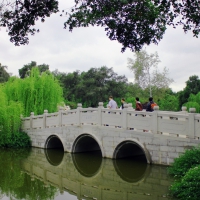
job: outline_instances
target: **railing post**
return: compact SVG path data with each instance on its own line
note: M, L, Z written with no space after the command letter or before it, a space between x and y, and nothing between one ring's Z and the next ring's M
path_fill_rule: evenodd
M183 113L187 113L187 107L186 106L182 106L181 110L182 110Z
M102 114L103 102L99 102L98 107L98 125L101 126L102 124Z
M58 113L59 117L59 124L58 124L60 128L62 125L62 112L64 108L62 107L60 107L59 110L59 115Z
M124 109L122 111L122 128L125 130L127 130L127 116L128 104L124 104Z
M158 116L159 106L154 106L153 117L153 133L156 134L157 134L158 130Z
M81 124L81 118L79 117L81 117L80 113L81 107L82 109L82 105L83 104L79 103L77 105L77 125L80 126Z
M34 112L31 112L30 119L30 129L34 128L33 127L33 122Z
M133 103L128 103L128 110L132 110L133 109L132 104Z
M189 111L189 128L188 132L189 134L189 138L194 138L195 136L195 117L196 109L194 108L190 108Z
M47 119L46 115L48 114L48 110L44 110L43 119L43 129L47 128L46 127L46 117Z

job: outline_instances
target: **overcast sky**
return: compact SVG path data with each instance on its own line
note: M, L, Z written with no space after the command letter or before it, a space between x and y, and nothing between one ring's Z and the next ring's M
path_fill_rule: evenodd
M125 53L121 53L121 45L116 41L110 41L107 37L103 27L75 28L71 34L67 29L63 29L63 24L67 17L60 17L59 14L54 14L43 23L37 23L35 27L40 29L40 33L38 33L34 36L29 36L30 40L28 45L16 46L10 42L6 30L1 28L0 35L1 35L0 44L0 64L8 66L8 71L18 76L18 69L22 68L25 64L35 61L39 64L48 64L51 71L57 69L61 72L72 72L76 70L86 71L93 67L99 67L104 66L111 67L120 75L125 75L131 82L134 81L133 75L127 67L127 58L133 58L134 53L127 49ZM151 45L146 47L147 53L153 53L157 51L161 62L159 66L160 71L166 66L169 70L169 77L174 79L174 83L169 86L174 90L172 91L181 91L185 86L185 82L188 80L189 76L196 75L200 76L199 64L200 62L200 39L194 38L191 33L185 34L180 27L176 29L170 28L166 31L164 37L158 45ZM73 0L60 0L60 10L64 9L69 12L69 8L73 5Z

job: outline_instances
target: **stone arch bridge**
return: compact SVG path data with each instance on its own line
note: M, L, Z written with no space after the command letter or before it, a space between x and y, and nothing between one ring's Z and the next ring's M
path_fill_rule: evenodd
M169 165L176 158L187 149L196 146L200 143L200 114L196 114L194 109L190 109L189 114L183 106L183 111L175 112L159 111L159 107L155 107L155 112L135 111L130 104L126 104L124 110L111 110L103 107L103 103L100 102L98 108L83 108L79 103L77 109L65 111L61 108L57 113L49 113L46 109L43 115L34 116L32 112L30 117L22 118L22 129L27 132L31 139L33 147L48 149L49 148L63 148L65 152L71 152L73 153L100 150L103 157L114 159L133 156L144 155L147 163L151 163L165 165Z

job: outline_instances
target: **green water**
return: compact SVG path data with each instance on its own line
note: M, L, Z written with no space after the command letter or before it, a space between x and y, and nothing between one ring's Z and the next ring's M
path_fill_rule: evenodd
M20 150L0 150L0 199L5 200L9 199L44 200L50 199L55 200L96 199L101 200L162 200L173 199L168 196L168 189L172 181L168 176L166 167L147 165L142 158L137 159L115 160L101 158L101 153L97 152L76 154L64 153L58 150L45 150L34 148L30 149Z

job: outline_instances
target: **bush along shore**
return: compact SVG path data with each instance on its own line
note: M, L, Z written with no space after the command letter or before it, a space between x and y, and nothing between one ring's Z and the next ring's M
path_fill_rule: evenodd
M183 200L199 200L200 198L200 145L199 147L195 147L189 150L186 150L186 152L178 158L175 159L173 164L168 169L169 174L173 176L175 179L174 183L171 185L170 189L170 193L175 197L178 199Z

